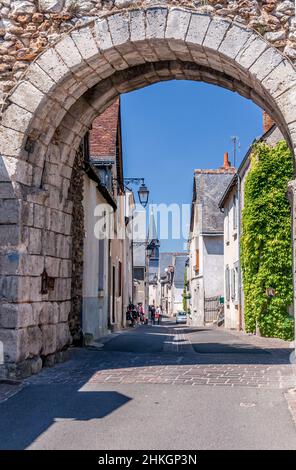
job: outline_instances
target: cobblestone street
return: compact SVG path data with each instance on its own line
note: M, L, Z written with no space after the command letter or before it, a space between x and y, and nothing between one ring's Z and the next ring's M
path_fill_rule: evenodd
M293 365L289 361L291 351L288 343L229 332L218 329L198 329L176 326L167 321L161 326L144 326L110 335L100 344L84 349L73 348L70 353L70 361L45 369L40 374L26 379L22 385L1 385L1 400L7 400L0 404L2 420L0 435L3 448L96 448L135 448L139 447L126 440L124 430L110 439L111 426L121 427L128 422L131 433L142 433L144 423L154 436L140 442L141 448L171 448L175 446L155 426L160 417L155 415L155 405L161 402L162 425L166 430L174 423L175 429L183 426L184 415L188 426L195 430L189 440L182 442L184 448L206 448L210 445L220 448L296 448L295 407L295 392L291 391L296 385L296 377ZM212 432L218 432L222 442L209 444L206 437L210 427L201 424L221 414L227 418L212 425ZM78 442L74 436L78 425L87 435ZM20 391L9 399L8 387L19 387ZM258 423L253 438L249 428L254 425L254 418ZM12 432L13 439L8 439L7 426ZM264 437L256 440L261 428ZM95 438L90 436L90 429L95 429ZM29 431L24 431L27 426L32 426ZM235 434L239 428L239 438ZM281 434L286 437L281 442Z

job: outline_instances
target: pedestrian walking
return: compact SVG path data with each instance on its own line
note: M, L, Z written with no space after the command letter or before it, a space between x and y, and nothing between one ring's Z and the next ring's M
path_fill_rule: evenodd
M156 314L155 316L157 320L157 324L160 325L161 321L161 309L159 305L156 309Z
M155 325L155 318L156 310L154 305L152 305L151 308L151 319L152 325Z

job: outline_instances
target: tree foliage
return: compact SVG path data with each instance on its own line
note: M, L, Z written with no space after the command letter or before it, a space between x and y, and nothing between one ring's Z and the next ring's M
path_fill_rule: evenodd
M281 141L273 149L265 143L255 144L251 159L251 167L245 181L245 203L242 216L241 256L245 305L244 311L246 331L255 333L258 328L262 336L276 337L288 340L293 340L293 318L289 315L288 310L293 301L292 270L291 217L290 205L286 195L288 181L293 178L293 165L292 156L285 142ZM275 295L269 296L270 291Z

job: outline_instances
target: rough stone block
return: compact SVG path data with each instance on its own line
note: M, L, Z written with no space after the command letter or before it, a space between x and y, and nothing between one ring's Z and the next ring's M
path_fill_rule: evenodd
M77 47L83 59L88 63L92 64L92 62L97 60L99 54L99 50L91 31L89 27L84 27L84 28L77 30L72 31L71 36Z
M15 304L9 303L11 304L0 304L0 328L23 328L37 324L34 319L33 313L33 309L31 304Z
M6 199L4 200L0 200L0 223L3 224L17 224L19 220L19 205L18 200L14 199Z
M203 43L203 46L214 50L218 50L219 47L225 36L225 35L231 24L227 21L215 18L211 20L211 22L206 33Z
M43 363L44 367L53 367L55 364L56 363L55 354L49 354L51 355L47 355L44 359L44 362Z
M153 8L146 9L146 37L151 39L152 38L164 38L165 34L166 23L168 14L168 10L166 8L157 7Z
M3 199L11 199L15 197L14 189L11 183L9 182L0 182L0 198Z
M289 124L295 121L296 121L296 86L293 86L292 88L287 91L277 98L277 103L282 113L287 124Z
M34 356L38 356L41 350L42 346L42 334L40 328L37 326L27 327L27 342L28 356L30 357Z
M272 96L276 97L280 95L289 89L296 84L296 73L295 69L289 61L283 60L276 68L272 70L270 74L262 81L264 87Z
M64 260L60 260L60 264L59 277L63 278L67 278L71 277L72 268L72 264L71 260L63 259Z
M13 275L17 274L19 263L20 256L18 251L10 251L4 255L0 255L0 274L3 275Z
M18 225L6 225L2 224L4 225L0 225L0 245L3 249L7 248L10 249L15 246L18 245L19 239L19 231L20 229Z
M59 303L59 322L67 322L70 313L71 307L71 301L67 301Z
M38 204L34 204L34 227L41 228L43 228L45 224L45 207L42 205Z
M2 125L8 128L17 130L19 132L26 132L29 126L33 116L32 113L21 107L13 103L7 107L7 108L3 114L2 121Z
M191 17L189 26L186 38L186 42L189 42L195 44L202 45L203 41L211 20L209 16L205 15L196 14L192 14Z
M165 33L165 37L169 39L171 38L184 40L186 35L191 17L191 13L184 10L177 9L173 9L169 11L166 29Z
M251 36L245 45L236 57L236 61L242 66L246 68L249 68L268 47L268 44L259 37L255 36Z
M70 333L68 323L59 323L57 326L57 350L59 351L63 349L69 345L70 343Z
M18 271L18 273L22 275L37 276L41 276L42 273L44 269L44 257L39 255L25 254L21 254L20 259Z
M219 52L222 53L228 57L235 58L236 56L244 46L249 38L253 35L252 31L246 29L237 25L233 25L227 32L219 48Z
M52 324L48 325L41 325L40 327L42 334L42 344L41 355L46 356L50 354L53 354L57 349L57 329L56 325Z
M18 277L16 276L0 276L0 300L3 301L13 302L17 301L18 297Z
M29 253L34 254L40 254L42 250L42 230L37 228L27 228L27 229L24 234L28 248Z
M21 81L18 85L14 90L10 97L10 101L24 108L28 111L34 113L38 108L40 104L44 97L44 93L39 90L33 85L27 81Z
M130 33L129 32L129 16L124 13L120 13L112 15L108 19L108 23L113 45L115 46L118 45L123 44L129 40Z
M40 357L36 357L34 358L28 360L28 361L30 365L31 373L32 374L34 375L40 372L42 368L42 360Z
M145 32L145 12L142 10L134 10L130 11L130 29L131 41L138 42L136 41L141 41L145 40L146 35Z
M55 87L55 83L45 71L35 62L36 63L31 64L29 68L27 69L26 74L26 80L31 83L37 88L41 91L46 94L52 91L53 91L54 87Z
M3 126L0 126L0 153L4 156L1 156L2 162L5 155L10 156L14 156L18 154L21 150L23 146L24 140L24 134L13 129L7 128ZM2 169L0 171L1 179L2 181L5 174L3 166L3 162L1 164ZM7 181L9 178L9 174L7 171Z
M4 352L4 356L5 362L19 362L26 359L27 355L27 338L26 329L4 329L0 328L0 340L3 344Z
M61 261L59 258L55 257L49 257L49 256L45 258L45 268L48 275L55 278L59 276L60 267L60 263Z
M46 231L43 235L42 240L42 252L44 255L51 256L60 256L57 254L56 243L56 237L57 237L55 233L50 231Z
M94 31L94 35L97 42L98 46L101 51L104 51L112 47L113 47L113 45L110 32L108 27L108 23L106 19L100 19L95 22Z
M47 302L43 302L41 308L39 316L39 323L42 325L50 324L54 324L58 323L59 319L59 307L57 303Z
M273 70L278 66L283 59L281 55L273 48L269 48L265 50L250 68L249 70L252 75L256 77L257 80L261 81Z
M56 44L55 47L56 52L59 54L63 61L72 71L76 71L79 67L83 67L84 62L73 40L70 36L66 36Z
M70 72L69 68L66 65L61 58L53 48L50 48L39 57L36 62L50 77L53 81L57 83L65 78Z

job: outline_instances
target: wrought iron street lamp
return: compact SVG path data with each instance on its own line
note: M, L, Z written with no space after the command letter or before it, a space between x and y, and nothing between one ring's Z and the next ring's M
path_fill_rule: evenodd
M131 189L127 186L130 184L135 184L140 185L140 187L138 191L138 195L140 204L145 208L147 206L149 197L149 191L146 185L145 186L144 178L124 178L124 182L127 189Z
M144 183L142 183L138 191L138 195L140 203L144 208L147 206L149 197L149 191L147 187Z

